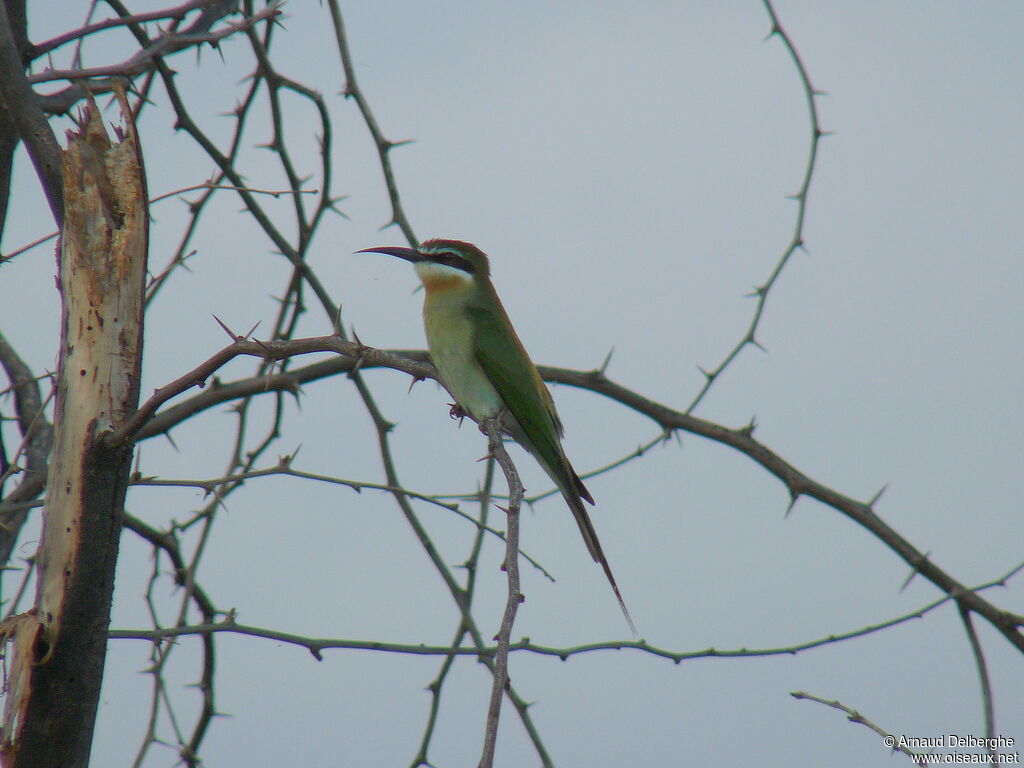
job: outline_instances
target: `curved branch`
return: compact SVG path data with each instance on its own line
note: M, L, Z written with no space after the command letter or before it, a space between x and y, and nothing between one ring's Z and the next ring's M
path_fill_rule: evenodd
M886 523L873 511L872 503L855 500L809 477L765 445L754 439L752 426L733 429L675 410L651 400L610 380L600 370L586 373L557 369L541 369L545 379L583 388L605 396L648 416L665 429L686 431L723 444L735 449L760 465L785 485L793 503L801 496L813 498L840 512L873 534L915 570L944 592L969 609L982 615L1015 647L1024 654L1024 639L1017 617L992 605L944 571Z
M392 209L392 219L390 223L399 227L411 246L418 247L419 242L406 215L401 201L390 158L390 152L395 148L410 142L392 142L385 137L367 100L357 81L341 13L336 0L328 0L328 5L334 26L336 41L346 80L342 94L355 101L376 146L382 173L384 178Z
M880 518L872 508L873 502L862 502L845 495L811 478L753 437L753 426L732 429L671 408L648 398L611 380L600 369L586 372L540 366L541 375L546 380L585 389L602 395L652 419L667 431L682 430L731 447L759 464L786 486L793 504L801 495L813 498L840 512L873 534L915 570L965 607L982 615L1017 649L1024 653L1024 640L1018 616L997 608L948 574ZM382 366L405 372L417 379L434 378L434 371L430 364L389 352L346 341L336 336L274 342L262 342L239 339L193 371L157 391L122 432L107 437L112 442L128 440L143 427L159 406L175 395L203 382L227 361L240 354L261 356L267 359L280 359L297 354L329 351L348 356L350 360L345 363L331 361L333 365L355 369ZM328 364L318 364L317 374L327 375ZM257 380L249 380L227 386L254 386Z
M0 564L6 564L15 546L19 532L25 521L28 509L23 503L37 497L44 489L53 434L53 427L44 415L45 403L40 390L39 381L0 332L0 364L4 369L15 395L14 399L15 411L21 435L27 475L13 492L3 499L0 509ZM13 466L0 475L0 491L7 471L15 471ZM15 465L19 457L17 453L9 459Z
M992 739L996 736L994 702L992 686L981 642L974 627L971 613L961 604L959 608L959 614L965 630L976 664L980 685L985 726L985 735L988 739ZM994 750L990 747L990 753L994 754Z
M693 412L722 372L731 364L748 345L760 346L756 337L770 292L793 255L799 249L804 247L803 233L809 190L815 170L820 140L826 133L821 129L815 99L822 93L815 89L810 80L809 74L794 44L780 22L770 0L762 0L772 25L768 37L778 36L782 41L797 70L806 99L811 135L804 175L798 192L791 196L797 203L797 212L793 233L790 240L766 281L756 287L751 295L756 298L756 305L746 332L713 370L700 369L705 378L704 384L684 411L689 414Z
M524 490L516 468L504 447L499 413L497 418L485 419L480 425L481 431L487 436L489 453L500 466L505 476L509 489L509 505L505 510L507 517L506 552L502 567L507 573L507 600L497 639L497 646L494 656L494 665L492 689L486 720L483 753L479 764L481 768L489 768L493 765L502 700L509 682L508 663L511 632L519 606L524 599L521 593L518 562L519 554L519 512Z
M674 651L649 644L645 640L599 642L567 647L554 647L539 645L525 638L509 645L510 652L524 652L566 660L573 656L611 650L635 650L679 664L684 661L712 658L747 658L798 654L814 649L869 635L922 617L953 599L947 595L909 613L855 630L780 647L727 649L709 648L692 651ZM326 649L357 650L432 656L474 656L493 657L498 647L460 647L458 641L451 646L437 646L328 638L316 638L236 623L231 615L222 621L190 626L181 626L153 629L114 629L108 634L111 639L159 640L187 636L227 632L305 647L318 661ZM975 592L1006 585L1008 580L1024 569L1023 562L1002 576L974 587Z
M27 150L39 178L58 229L62 225L64 200L60 150L54 135L26 77L5 3L0 3L0 104Z

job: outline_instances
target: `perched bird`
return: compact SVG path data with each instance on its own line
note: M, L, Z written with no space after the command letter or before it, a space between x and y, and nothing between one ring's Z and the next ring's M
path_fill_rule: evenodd
M423 319L430 353L440 378L456 402L455 408L479 422L500 415L503 429L535 458L559 489L574 516L592 558L602 566L634 635L636 631L582 500L594 505L594 500L567 459L560 440L564 431L550 394L517 335L492 284L488 258L476 245L454 240L434 239L423 242L419 248L381 247L362 250L399 257L412 263L425 289Z

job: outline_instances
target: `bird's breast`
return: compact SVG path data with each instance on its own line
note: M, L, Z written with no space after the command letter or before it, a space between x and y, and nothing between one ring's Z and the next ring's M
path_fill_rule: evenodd
M475 357L473 325L465 313L462 297L455 295L456 291L428 291L424 303L424 325L429 349L434 363L445 386L462 407L477 421L493 416L502 408L503 403Z

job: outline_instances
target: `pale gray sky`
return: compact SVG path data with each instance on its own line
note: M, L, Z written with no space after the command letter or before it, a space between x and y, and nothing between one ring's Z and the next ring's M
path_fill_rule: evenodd
M609 377L680 410L747 327L754 303L743 295L767 278L791 236L808 144L808 117L797 73L759 3L343 3L359 80L389 138L416 140L392 155L405 206L418 235L471 239L491 255L495 285L535 362L586 369L598 366L614 346ZM1021 397L1024 270L1021 242L1024 6L1014 2L777 3L778 12L818 89L824 139L808 205L805 240L770 296L758 337L768 353L747 349L699 407L696 414L735 427L757 418L759 438L810 476L861 500L889 484L877 512L965 584L993 580L1024 558ZM790 698L795 689L842 701L897 735L982 734L983 718L974 661L952 605L895 629L788 657L673 663L628 650L569 659L512 656L511 675L558 766L823 763L840 768L902 763L874 734L824 706ZM940 594L920 577L900 591L909 569L878 541L831 509L802 499L787 518L785 488L745 457L689 435L589 484L598 503L592 517L643 638L674 651L791 645L885 621L923 606ZM444 644L457 626L454 605L388 496L267 478L233 495L208 544L202 580L221 608L236 607L240 621L306 635ZM405 766L417 750L440 660L333 650L318 664L304 651L256 639L220 637L217 719L203 747L206 765ZM319 234L310 260L367 345L402 348L423 346L416 278L406 263L352 251L402 242L396 229L377 231L391 215L373 149L353 104L340 98L342 79L326 7L294 1L275 45L280 69L326 94L335 120L335 191L349 196ZM287 267L226 196L204 216L190 273L176 275L147 318L145 392L180 375L226 343L211 314L240 331L272 319ZM522 546L558 577L553 585L524 565L525 602L512 635L558 647L628 637L628 629L561 500L552 497L524 513ZM403 483L430 494L473 491L485 444L473 426L450 423L444 393L389 370L366 373L389 420ZM277 455L300 448L298 467L355 480L382 481L370 423L346 379L307 386L300 411L291 410ZM0 326L38 372L54 366L58 312L50 247L41 247L0 268ZM148 704L147 646L112 642L93 765L128 765L144 730ZM555 387L569 454L581 473L611 462L657 434L655 426L590 393ZM473 765L478 758L490 679L467 658L449 678L431 758L435 767ZM173 62L203 126L222 141L250 57L239 41ZM169 478L217 476L226 461L235 421L226 413L174 432L179 451L156 439L141 447L141 471ZM169 132L170 110L160 87L142 125L152 194L203 181L211 167L185 136ZM995 691L998 731L1024 743L1024 661L979 619ZM151 565L149 548L125 535L113 626L146 627L141 585ZM5 253L51 228L28 163L21 162ZM129 493L129 511L157 526L201 506L199 493L141 490ZM500 546L487 544L477 603L483 631L494 632L505 600ZM450 563L464 560L472 530L443 511L421 507L422 518ZM186 207L171 199L156 206L151 259L162 266L178 242ZM497 753L499 766L537 765L518 718L506 707ZM316 122L300 110L288 130L302 168L314 172ZM253 187L284 185L269 153L251 148L241 163ZM32 7L35 40L70 26L43 3ZM177 683L196 680L194 640L176 650ZM1024 589L1016 582L989 597L1004 608L1024 613ZM546 480L522 453L514 453L530 492L547 488ZM312 309L301 333L327 334L331 322ZM186 724L199 697L190 689L174 689ZM172 765L174 752L154 750L146 766ZM269 126L254 122L248 143L267 141ZM106 62L111 54L86 47L86 63ZM225 379L250 374L249 362L228 368Z

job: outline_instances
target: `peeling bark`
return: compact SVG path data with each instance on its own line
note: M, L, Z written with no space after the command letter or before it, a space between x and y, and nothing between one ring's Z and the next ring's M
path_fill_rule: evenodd
M148 226L145 183L137 137L123 93L118 93L128 130L116 130L116 141L108 139L99 110L91 99L80 132L68 132L68 148L62 152L65 210L60 252L58 285L63 304L61 350L55 406L54 435L37 568L37 594L34 608L3 627L14 646L9 665L0 756L5 767L86 768L103 671L123 504L131 467L132 445L107 445L103 438L123 425L138 407Z

